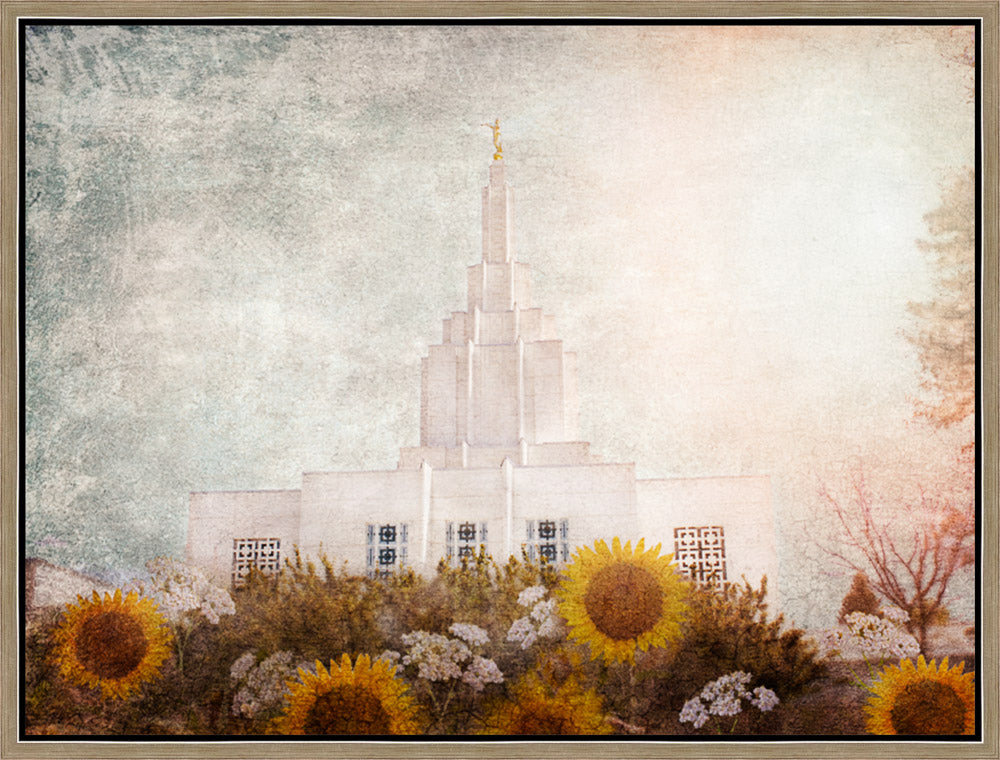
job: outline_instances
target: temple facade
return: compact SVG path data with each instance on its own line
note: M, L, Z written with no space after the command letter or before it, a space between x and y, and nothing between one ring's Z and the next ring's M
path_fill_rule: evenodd
M773 595L778 569L769 477L636 479L634 464L605 462L590 452L588 443L578 439L577 357L559 339L554 318L532 304L530 266L516 259L513 230L513 195L498 146L482 196L482 259L468 268L468 304L444 320L442 339L421 362L420 446L402 448L395 471L306 472L298 490L205 492L191 494L186 557L218 581L239 584L253 566L270 573L297 547L307 557L323 554L354 572L372 575L409 567L431 574L441 559L454 563L483 547L499 562L520 554L565 563L576 547L615 537L659 543L693 576L703 581L769 578Z

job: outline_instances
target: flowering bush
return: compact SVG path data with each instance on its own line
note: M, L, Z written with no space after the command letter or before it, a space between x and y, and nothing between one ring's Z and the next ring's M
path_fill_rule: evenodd
M287 704L286 693L286 682L296 676L296 667L293 663L293 654L288 651L276 652L258 663L255 653L249 650L234 662L230 670L230 677L236 689L232 702L231 711L233 715L253 720L265 717L275 717Z
M417 665L419 678L429 681L444 681L457 678L477 691L482 691L486 683L503 683L503 676L494 661L475 653L469 648L485 645L489 640L486 630L470 624L456 623L449 630L456 638L419 631L412 632L403 636L403 642L408 648L402 659L403 665Z
M530 609L529 614L514 620L507 633L506 641L519 644L522 649L528 649L540 638L557 638L562 632L562 623L556 612L556 600L546 597L546 589L542 586L532 586L523 590L518 597L518 605Z
M222 616L235 614L235 603L227 590L212 584L201 570L168 557L158 557L145 564L151 576L147 581L140 581L134 585L134 590L141 596L146 596L156 601L160 612L164 615L174 631L179 671L184 669L184 655L190 635L197 623L204 620L213 625L218 625Z
M466 623L454 623L449 628L449 632L466 642L470 646L474 647L484 645L489 642L489 636L485 630L477 626Z
M747 688L753 677L747 672L737 671L721 677L705 685L700 694L688 700L680 711L680 722L685 723L692 723L695 729L700 729L714 716L718 718L735 717L728 732L734 731L739 715L743 709L743 700L747 701L761 712L767 712L773 709L780 701L774 691L760 685L751 691ZM721 733L721 721L716 720L716 730Z
M853 612L845 617L846 629L840 627L829 630L825 633L823 642L829 654L837 655L846 660L844 653L845 647L858 649L868 669L869 682L862 680L854 670L850 670L854 684L869 691L876 677L876 667L882 668L887 660L898 662L919 655L920 647L915 637L904 628L910 618L905 611L897 607L887 607L880 610L880 616L858 612Z
M173 625L190 625L199 614L213 625L219 623L221 616L235 614L235 604L228 591L210 583L203 571L168 557L159 557L146 563L146 567L151 575L148 584L140 582L137 590L155 599L161 611Z
M883 616L855 612L846 616L847 631L838 628L828 631L825 637L825 644L831 653L840 652L845 642L857 646L866 660L882 662L887 659L899 660L916 656L919 652L919 645L916 639L902 627L908 620L908 615L896 606L882 611Z
M489 636L483 628L467 623L455 623L450 626L449 631L455 637L421 631L414 631L404 635L402 640L407 649L400 659L404 666L417 668L418 692L426 697L431 711L441 724L448 716L448 711L456 695L456 687L461 683L475 693L482 692L487 684L504 682L503 673L493 660L485 657L477 649L489 643ZM393 660L397 652L384 652L380 659Z
M254 576L232 593L236 614L227 614L226 598L196 591L199 580L169 560L151 564L174 625L191 625L184 672L165 666L162 678L144 685L141 703L116 705L113 711L64 679L50 665L55 616L26 636L26 724L30 733L91 733L109 735L228 735L272 733L292 704L284 695L299 661L341 662L345 653L356 675L359 661L376 661L361 670L389 674L405 686L421 716L413 731L434 735L538 733L623 733L657 735L712 729L751 733L822 728L827 714L860 715L861 699L853 711L842 710L841 692L793 703L794 692L815 679L817 666L807 642L765 613L764 592L745 585L692 589L691 611L678 642L639 653L634 662L610 663L590 658L588 648L567 639L565 625L552 602L559 579L533 564L516 560L499 567L487 559L428 579L403 573L372 579L296 558L277 576ZM328 675L303 665L302 683L326 684ZM333 718L335 713L321 715L300 705L299 718ZM870 637L874 629L858 618L855 627ZM844 733L860 733L864 721L859 717ZM886 610L882 621L899 621L900 613ZM387 696L372 682L373 694Z

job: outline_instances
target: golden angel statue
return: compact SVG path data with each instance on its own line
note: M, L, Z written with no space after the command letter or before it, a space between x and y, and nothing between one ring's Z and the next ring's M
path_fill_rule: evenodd
M500 130L499 119L497 119L493 124L483 123L482 126L487 126L493 131L493 139L495 150L493 157L494 160L502 160L503 157L502 152L502 148L500 140Z

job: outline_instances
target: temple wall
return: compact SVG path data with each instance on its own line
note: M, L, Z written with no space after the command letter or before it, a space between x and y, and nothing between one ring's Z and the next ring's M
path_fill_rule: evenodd
M214 582L229 586L233 567L234 539L279 539L282 558L292 556L294 548L299 542L300 492L295 490L241 491L198 492L190 494L186 558L189 563L202 568Z
M706 526L723 526L726 543L727 580L738 582L743 575L756 586L764 574L768 577L770 600L776 600L778 568L770 479L767 475L741 477L710 477L637 481L637 502L639 527L648 540L663 541L664 551L674 552L673 537L675 528Z
M422 502L423 486L421 470L392 470L361 472L325 472L307 473L303 476L301 518L301 549L311 555L318 555L321 551L337 563L347 560L355 572L364 572L365 525L374 522L406 523L409 527L409 547L421 541L420 528L423 513Z

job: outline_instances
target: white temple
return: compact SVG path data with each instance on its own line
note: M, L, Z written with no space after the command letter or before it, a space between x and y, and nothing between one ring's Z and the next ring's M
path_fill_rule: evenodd
M660 542L694 576L702 580L737 580L742 576L755 583L767 574L773 590L778 572L769 477L711 477L636 480L634 464L602 462L578 436L577 356L565 350L552 317L531 304L530 266L516 259L513 242L513 193L505 181L503 156L498 145L482 195L482 258L468 269L467 310L454 312L443 323L443 338L422 361L420 446L402 448L395 471L304 472L299 490L204 492L191 494L186 559L219 581L239 583L252 566L271 572L296 548L314 559L321 553L351 571L373 575L406 566L430 575L443 557L453 563L482 546L501 563L512 555L566 562L575 548L601 538L646 539L647 546Z

